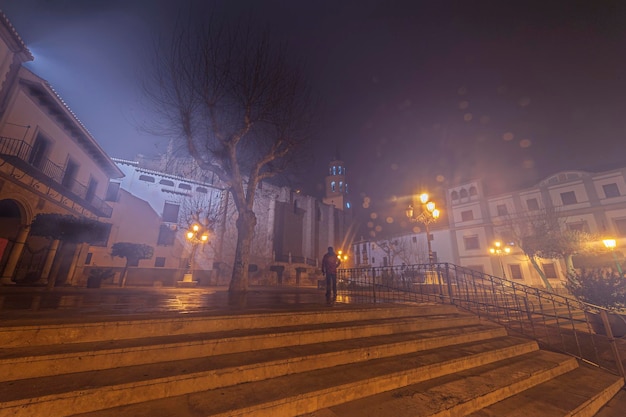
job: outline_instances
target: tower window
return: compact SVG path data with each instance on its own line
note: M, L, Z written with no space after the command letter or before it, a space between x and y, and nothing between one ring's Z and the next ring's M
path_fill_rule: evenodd
M343 191L343 181L340 181L339 184L339 190L340 192Z
M333 181L331 183L331 191L334 192L336 191L336 183L337 182Z

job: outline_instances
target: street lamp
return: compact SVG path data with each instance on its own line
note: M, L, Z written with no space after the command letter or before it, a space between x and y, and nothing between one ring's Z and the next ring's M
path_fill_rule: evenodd
M429 264L432 267L434 259L431 244L431 239L429 231L429 224L434 222L440 217L440 210L436 208L435 202L431 201L427 193L420 194L420 201L422 208L420 213L416 215L412 205L408 206L405 213L407 217L411 221L418 222L424 224L427 241Z
M187 240L191 243L192 247L187 271L183 277L183 282L188 283L193 282L193 273L195 257L198 245L202 244L207 242L209 237L208 232L205 228L196 223L192 224L186 234Z
M503 255L507 255L511 252L511 248L507 245L503 245L501 241L498 241L494 242L494 247L489 248L489 252L494 255L497 255L499 260L503 275L503 278L506 279L506 275L504 265L503 267L502 257Z
M623 274L620 263L618 261L617 257L615 253L616 244L616 240L614 239L604 239L603 242L606 248L610 249L617 267L617 269L620 275L624 275Z

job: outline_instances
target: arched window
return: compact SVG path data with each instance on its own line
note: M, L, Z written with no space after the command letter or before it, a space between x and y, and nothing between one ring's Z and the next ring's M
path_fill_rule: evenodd
M462 189L460 192L460 197L463 198L469 197L468 196L468 191L466 189Z
M336 191L336 183L337 182L333 181L331 183L331 191L334 192Z
M451 195L451 199L453 200L457 200L459 197L459 193L456 191L452 191Z
M332 168L332 175L336 175L336 168L338 167L334 166Z
M139 180L148 182L153 183L155 182L155 178L147 175L140 175L139 178Z
M340 181L339 184L339 191L342 192L343 190L343 181Z
M472 186L473 187L470 187L469 191L469 195L472 196L473 196L477 195L477 191L476 187Z

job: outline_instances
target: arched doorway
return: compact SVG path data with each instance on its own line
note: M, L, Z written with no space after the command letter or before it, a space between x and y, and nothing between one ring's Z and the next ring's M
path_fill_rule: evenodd
M13 248L23 223L22 216L22 211L19 205L16 201L8 199L0 200L0 272L4 272L10 254Z

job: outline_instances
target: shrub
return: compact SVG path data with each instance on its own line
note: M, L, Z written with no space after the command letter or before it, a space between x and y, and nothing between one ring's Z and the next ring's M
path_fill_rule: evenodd
M584 269L568 274L568 280L566 286L570 293L580 300L594 305L611 309L623 309L626 305L626 277L610 268L597 268L595 269Z

